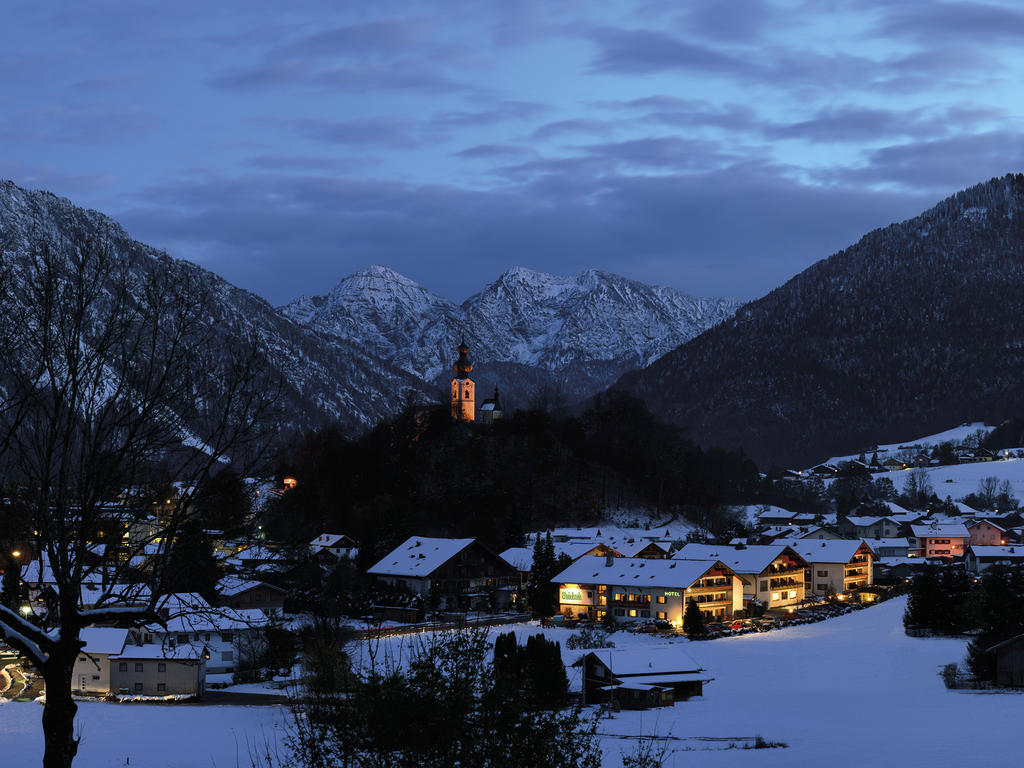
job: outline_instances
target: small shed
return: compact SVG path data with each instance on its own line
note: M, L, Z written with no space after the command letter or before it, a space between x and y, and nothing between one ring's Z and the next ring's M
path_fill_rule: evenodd
M1024 634L1020 634L990 648L986 651L996 655L996 685L1003 687L1024 687Z

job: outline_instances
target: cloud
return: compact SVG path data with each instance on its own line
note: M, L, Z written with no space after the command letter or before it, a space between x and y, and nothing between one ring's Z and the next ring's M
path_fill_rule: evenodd
M621 29L610 27L601 27L589 31L586 35L598 46L599 52L591 67L594 72L625 74L643 74L671 70L687 70L738 75L755 75L758 68L749 61L718 52L712 48L692 43L659 31L636 29Z
M1024 146L1019 133L1007 131L992 131L979 134L963 134L940 139L891 145L865 153L865 162L857 167L832 169L820 173L820 177L832 183L864 185L878 185L919 190L957 190L996 176L1024 170Z
M0 138L14 142L77 144L93 145L121 142L148 134L155 128L154 120L137 108L98 102L69 102L9 112L0 116Z
M536 154L534 150L519 146L508 144L483 144L473 146L454 153L455 156L466 159L475 159L501 161L507 161L514 158L521 158L525 156L531 156Z
M585 134L601 136L611 134L615 129L614 124L608 121L591 118L575 118L547 123L537 128L531 133L529 138L533 140L542 141L566 135Z
M419 147L423 141L414 135L415 127L409 120L390 117L374 117L349 120L332 120L313 118L288 120L284 123L294 132L308 138L325 143L351 146L374 147L382 147L392 149L409 149Z
M881 192L853 187L806 185L787 177L790 169L755 162L679 174L637 175L610 170L607 157L584 157L548 163L545 173L532 172L498 190L270 173L180 183L154 188L119 213L132 235L198 262L279 304L301 294L326 292L342 276L371 263L386 263L442 294L461 301L514 263L562 274L595 267L698 294L754 298L815 261L851 243L869 229L918 213L930 199L913 192Z
M487 109L472 111L453 111L441 112L434 115L431 121L434 126L445 128L461 128L493 125L513 121L530 120L550 111L550 107L540 102L516 100L505 100L497 102L494 106Z
M384 90L404 90L436 93L475 92L481 89L453 79L444 71L457 65L467 52L462 46L441 42L437 30L437 22L422 18L388 18L337 27L301 37L286 43L272 45L253 63L224 71L208 79L209 84L215 88L240 90L302 85L363 93Z
M878 34L896 38L913 39L931 46L939 44L945 47L950 43L960 46L980 43L986 46L996 43L1021 43L1024 39L1024 12L1020 8L988 3L929 2L918 4L899 4L885 5L882 17L874 31Z

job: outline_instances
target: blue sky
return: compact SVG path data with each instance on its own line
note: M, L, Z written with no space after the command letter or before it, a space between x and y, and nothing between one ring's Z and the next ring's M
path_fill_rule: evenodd
M705 0L636 2L556 0L406 2L90 1L63 4L5 0L5 44L0 50L0 175L26 187L46 189L114 216L137 238L203 265L278 305L302 294L326 293L342 276L375 262L389 265L448 298L462 300L514 264L564 274L595 267L700 295L758 296L872 229L913 215L963 187L1024 167L1020 82L1024 82L1024 7L1014 3Z

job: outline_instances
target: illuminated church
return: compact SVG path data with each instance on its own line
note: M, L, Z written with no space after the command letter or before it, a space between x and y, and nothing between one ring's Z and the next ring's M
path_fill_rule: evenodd
M459 355L453 367L456 374L451 383L451 416L453 420L472 423L476 419L475 396L475 383L468 377L473 368L468 356L469 350L464 337L457 349ZM497 385L493 397L483 401L480 410L480 422L490 424L501 419L503 415Z
M454 421L473 422L475 418L475 406L474 381L468 377L473 367L468 357L469 348L466 344L464 337L457 349L459 356L453 367L456 373L451 383L451 416Z

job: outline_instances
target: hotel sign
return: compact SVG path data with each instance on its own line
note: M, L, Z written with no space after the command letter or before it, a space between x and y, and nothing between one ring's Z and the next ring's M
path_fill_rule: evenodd
M664 593L666 597L679 597L680 595L679 591L675 590L666 590L665 593Z
M581 602L583 599L582 591L578 589L564 589L560 589L560 602Z

